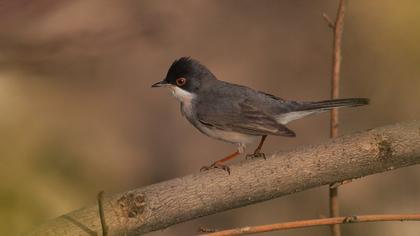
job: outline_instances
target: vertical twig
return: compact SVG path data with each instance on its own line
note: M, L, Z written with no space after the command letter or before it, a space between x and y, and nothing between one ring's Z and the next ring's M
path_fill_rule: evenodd
M323 14L324 19L328 22L328 25L332 28L333 32L333 51L331 83L331 99L337 99L339 96L339 84L340 80L341 58L342 60L341 53L342 38L343 32L345 11L346 9L346 0L339 0L339 4L334 24L327 15ZM330 217L339 217L338 187L330 185L329 192L329 199ZM339 124L338 115L338 111L335 107L331 112L330 127L330 137L334 138L338 136L338 128ZM340 236L341 234L340 227L337 223L331 226L331 231L333 236Z
M339 215L338 188L339 187L334 187L330 185L329 192L329 201L330 217L338 217ZM341 234L341 230L339 225L338 224L334 224L332 225L331 226L331 232L333 236L340 236Z
M100 191L97 196L98 207L99 211L100 220L102 228L102 235L104 236L108 236L108 226L106 224L104 212L103 205L103 197L104 191Z

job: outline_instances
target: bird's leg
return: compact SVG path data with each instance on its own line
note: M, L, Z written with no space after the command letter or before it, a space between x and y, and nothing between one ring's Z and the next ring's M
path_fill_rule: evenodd
M255 150L253 154L248 154L246 155L246 159L249 158L253 158L264 157L262 158L266 159L265 153L261 152L262 147L264 142L267 137L267 135L263 135L260 142L258 146Z
M238 155L240 154L239 150L230 155L213 163L213 164L209 166L205 166L200 169L200 171L205 171L214 168L222 169L228 172L229 175L230 173L230 168L226 165L222 164L225 162L229 160L233 159Z

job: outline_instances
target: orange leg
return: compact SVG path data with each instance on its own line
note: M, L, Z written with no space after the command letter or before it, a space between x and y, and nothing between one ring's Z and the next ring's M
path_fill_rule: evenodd
M267 136L268 135L264 135L264 137L263 135L259 144L255 150L253 154L248 154L247 153L246 158L249 158L264 157L262 158L266 159L265 154L262 152L261 151L263 145L265 140L266 140Z
M238 151L237 151L226 157L215 162L210 166L205 166L200 169L200 171L203 171L208 170L213 168L217 168L222 169L228 172L229 175L230 173L230 168L226 165L222 164L225 162L229 160L233 159L241 153Z
M217 161L214 163L218 163L220 164L232 159L233 159L238 155L240 154L239 151L237 151L233 153L224 158Z

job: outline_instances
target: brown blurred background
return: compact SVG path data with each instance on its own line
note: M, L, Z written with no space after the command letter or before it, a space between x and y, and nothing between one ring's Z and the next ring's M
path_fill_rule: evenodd
M122 1L2 0L0 6L0 235L15 235L49 219L94 202L99 189L111 193L146 185L195 172L202 166L234 150L234 146L206 137L193 128L180 114L178 102L167 91L151 89L150 85L164 77L171 62L181 56L191 56L203 62L221 79L250 86L288 99L305 100L320 100L329 98L332 34L321 16L324 11L334 18L337 1L267 1L126 0ZM415 0L393 1L389 0L371 1L353 0L348 7L345 25L341 97L370 97L373 103L368 107L341 110L341 135L379 126L419 118L420 80L420 2ZM415 166L357 180L340 188L340 202L342 215L374 213L407 213L420 211L420 167ZM193 235L199 226L214 228L225 228L327 216L327 188L322 187L263 203L222 213L174 226L150 235ZM298 136L293 139L275 137L267 140L266 152L285 150L303 144L316 144L328 140L328 113L291 123ZM344 235L419 235L420 223L391 222L343 226ZM281 235L327 235L328 227L283 231Z

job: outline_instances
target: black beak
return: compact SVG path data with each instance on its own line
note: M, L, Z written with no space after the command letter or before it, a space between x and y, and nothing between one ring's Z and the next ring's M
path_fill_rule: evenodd
M169 85L165 80L162 80L162 81L155 83L151 86L152 88L159 87L163 87Z

